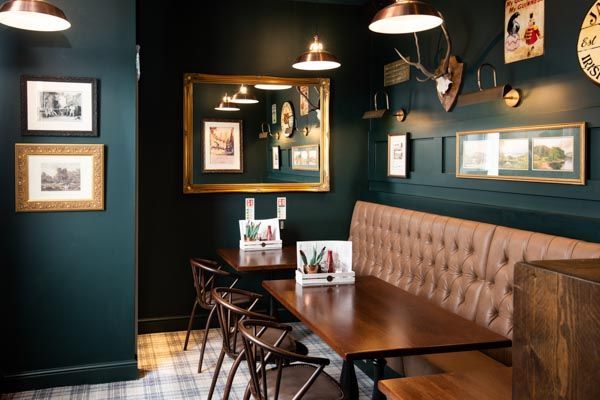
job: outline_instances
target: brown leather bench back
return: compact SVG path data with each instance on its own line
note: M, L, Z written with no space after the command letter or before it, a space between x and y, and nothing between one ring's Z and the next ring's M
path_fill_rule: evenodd
M589 258L600 258L600 244L592 243L526 231L377 204L358 201L355 206L350 229L350 239L353 243L353 269L359 275L373 275L414 294L426 297L436 304L505 336L512 338L513 291L513 270L516 262L550 259ZM510 362L505 354L494 354L504 362Z

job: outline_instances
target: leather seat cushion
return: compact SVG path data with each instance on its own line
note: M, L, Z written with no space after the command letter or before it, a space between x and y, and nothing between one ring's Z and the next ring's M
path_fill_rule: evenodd
M279 396L280 400L292 399L294 396L307 381L316 370L316 366L305 364L293 364L283 367L281 384ZM343 399L343 393L337 382L329 375L322 371L316 380L302 398L304 400L314 400ZM274 392L277 375L277 369L272 369L267 371L267 381L268 395L269 399L274 398Z

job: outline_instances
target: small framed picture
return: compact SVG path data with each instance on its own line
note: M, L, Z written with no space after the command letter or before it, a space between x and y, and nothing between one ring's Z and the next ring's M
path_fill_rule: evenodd
M272 166L273 170L279 170L280 168L280 147L278 146L273 146L272 149Z
M98 210L104 210L104 146L100 144L15 144L16 188L16 212L36 212Z
M308 145L304 146L292 146L292 170L319 171L319 145Z
M202 142L203 150L202 152L203 156L202 171L205 173L243 173L243 143L242 120L212 119L203 119Z
M388 177L404 178L408 177L408 155L409 149L408 150L409 133L392 133L388 135Z
M21 108L22 134L29 136L98 136L97 87L97 80L93 78L71 78L53 77L21 76Z

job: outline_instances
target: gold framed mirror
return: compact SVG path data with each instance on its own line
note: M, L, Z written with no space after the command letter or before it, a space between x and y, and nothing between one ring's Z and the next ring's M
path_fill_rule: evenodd
M330 82L328 78L290 78L259 76L215 75L189 73L184 75L184 133L183 190L184 194L206 193L241 192L253 193L306 191L311 192L325 192L330 190L329 158L330 148L329 110Z

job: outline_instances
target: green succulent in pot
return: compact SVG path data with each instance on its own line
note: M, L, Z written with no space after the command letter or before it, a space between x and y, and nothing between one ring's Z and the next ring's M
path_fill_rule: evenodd
M324 246L319 253L315 245L310 260L306 256L303 250L300 250L300 255L304 265L304 272L308 274L318 273L320 268L320 264L322 261L325 253L326 247Z
M248 241L252 241L257 240L257 237L259 232L260 224L262 223L255 223L251 221L247 221L249 222L246 225L246 230L245 239Z

